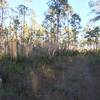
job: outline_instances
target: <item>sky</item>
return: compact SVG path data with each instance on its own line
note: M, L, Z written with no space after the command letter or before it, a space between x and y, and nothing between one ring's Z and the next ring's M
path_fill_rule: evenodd
M82 20L82 23L81 21L83 27L88 21L90 14L89 16L90 9L88 5L88 1L90 0L69 0L70 1L68 1L70 5L71 3L71 5L75 11L75 12L79 14ZM46 11L48 7L47 8L47 4L48 0L30 0L33 2L27 2L27 0L25 1L25 5L33 9L36 14L36 19L38 23L41 23L43 20L44 16L43 16L45 11ZM10 1L10 6L15 7L16 7L20 4L23 3L24 0L7 0Z

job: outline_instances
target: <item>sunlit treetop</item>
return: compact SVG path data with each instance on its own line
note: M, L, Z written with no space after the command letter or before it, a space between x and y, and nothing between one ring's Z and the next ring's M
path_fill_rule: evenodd
M3 8L7 6L8 4L6 0L0 0L0 7L4 7Z

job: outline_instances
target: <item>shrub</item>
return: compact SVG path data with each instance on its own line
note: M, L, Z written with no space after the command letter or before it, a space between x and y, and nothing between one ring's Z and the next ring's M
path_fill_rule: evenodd
M76 50L64 50L66 49L58 51L54 54L57 56L76 56L80 53Z

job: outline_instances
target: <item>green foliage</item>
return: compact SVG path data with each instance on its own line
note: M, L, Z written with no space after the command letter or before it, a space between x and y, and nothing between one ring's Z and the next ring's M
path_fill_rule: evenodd
M19 12L19 14L24 15L25 15L28 9L29 8L24 5L22 4L18 6Z
M21 63L15 62L10 60L6 60L6 62L3 62L4 64L5 75L9 75L13 73L20 74L23 72L24 68L23 64Z
M97 51L99 42L100 34L100 29L97 25L97 27L95 27L92 29L89 28L86 32L85 37L87 40L87 44L91 46L95 45L93 46L95 46ZM95 43L95 44L94 45L94 43Z
M93 22L100 20L100 12L99 7L100 7L99 3L100 1L98 0L94 1L96 0L90 0L89 5L91 9L91 13L97 14L96 15L91 21L95 21Z
M81 23L81 19L79 15L75 13L73 15L72 13L71 20L70 18L69 23L70 23L72 27L73 36L72 36L74 44L75 43L77 43L77 36L81 28L80 21Z
M16 31L17 32L20 22L19 21L18 16L16 16L14 20L14 28Z
M52 0L48 2L48 7L49 7L47 12L45 14L45 18L43 24L46 29L46 30L49 34L49 38L51 38L48 40L52 40L50 41L55 40L52 42L58 41L58 36L59 34L58 33L62 30L60 28L64 26L65 19L67 18L66 11L67 7L65 10L65 4L60 1L58 1ZM66 4L67 6L67 3Z
M85 38L92 38L90 39L97 37L97 39L100 35L99 31L100 33L100 28L98 26L96 27L92 30L90 28L87 32L86 30L86 34Z

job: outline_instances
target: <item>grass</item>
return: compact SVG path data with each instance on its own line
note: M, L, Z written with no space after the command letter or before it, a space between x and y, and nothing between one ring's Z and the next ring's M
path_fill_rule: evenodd
M61 98L64 98L61 96L64 96L65 99L64 100L66 100L66 96L67 96L66 92L70 91L75 92L75 88L77 91L77 89L81 91L83 93L88 88L84 88L83 90L83 86L86 87L86 81L81 79L81 74L83 73L79 73L75 67L79 66L82 67L82 63L84 63L84 61L81 61L85 59L88 65L85 65L91 69L95 69L96 70L91 70L95 73L97 72L96 68L99 68L94 66L98 65L99 67L100 63L100 52L84 52L80 53L77 51L69 51L61 50L63 51L56 52L54 56L50 57L47 53L45 54L40 55L28 58L24 58L15 60L15 61L10 58L9 55L5 57L5 55L0 61L0 72L4 74L4 77L5 75L7 79L7 83L6 83L4 88L2 88L2 90L0 94L3 95L11 97L14 96L13 99L14 100L20 100L21 97L21 100L33 100L33 98L35 98L34 100L47 100L43 98L47 98L43 95L41 94L47 94L49 91L52 95L51 96L49 95L51 99L49 100L58 100L56 99L62 100ZM38 85L37 89L37 93L35 92L34 94L34 90L32 86L37 80ZM63 79L64 86L63 86L58 82L61 82L63 74L65 78ZM75 62L78 61L79 61L81 65L79 65ZM42 97L40 99L39 95L41 95L42 95ZM34 82L32 84L32 80L33 78ZM58 95L56 94L60 94L60 95L60 99ZM80 60L82 56L83 58L84 59ZM15 99L14 97L16 97L19 99ZM2 99L2 100L6 100L5 99ZM64 73L64 74L62 73L63 71ZM9 100L10 99L6 99L7 100ZM78 83L78 87L77 85ZM58 97L56 97L57 95ZM70 100L69 98L68 100ZM35 74L32 74L33 73ZM63 95L62 94L63 92Z

